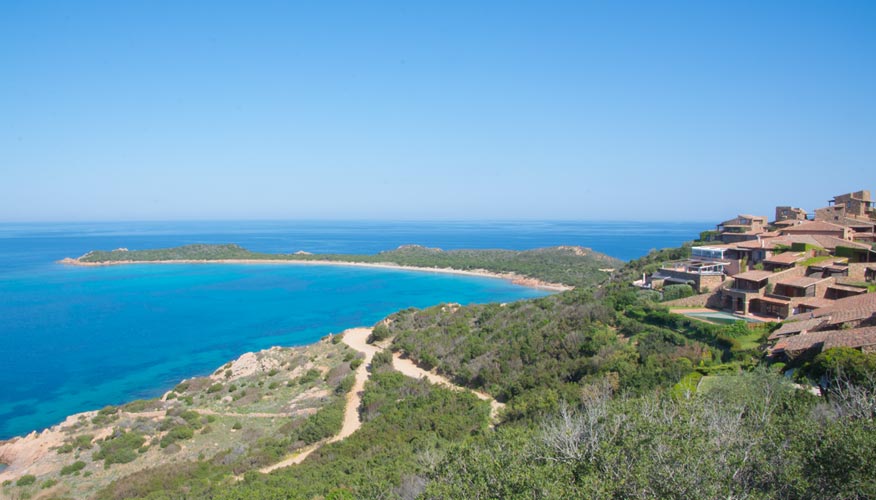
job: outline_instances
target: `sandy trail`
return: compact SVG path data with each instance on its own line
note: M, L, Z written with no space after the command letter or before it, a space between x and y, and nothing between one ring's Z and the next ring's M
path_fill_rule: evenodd
M314 451L324 444L339 441L349 436L361 427L362 423L358 412L364 387L370 374L368 369L374 355L381 350L378 346L367 344L367 339L371 332L371 328L354 328L344 331L342 339L344 343L365 355L364 362L356 369L354 385L346 397L346 403L343 423L339 433L325 441L314 444L302 449L294 455L282 461L260 469L260 472L265 473L292 465L301 463L305 459Z
M471 392L480 399L489 402L491 407L491 418L494 422L497 420L499 412L504 408L504 404L497 401L491 396L483 392L463 387L455 384L445 377L440 375L423 369L419 367L411 360L403 357L398 353L393 353L393 365L396 370L407 376L418 379L424 377L431 383L456 390L462 390Z
M367 343L367 339L371 332L372 328L355 328L344 331L343 336L343 343L365 355L364 362L356 369L354 386L347 395L344 419L340 432L327 440L314 444L302 449L294 455L282 461L260 469L261 473L266 473L295 464L299 464L313 452L325 444L339 441L351 435L362 426L358 411L361 401L362 392L370 374L369 368L374 355L384 349ZM486 393L462 387L453 383L445 377L418 367L412 360L401 357L400 353L393 353L393 367L402 374L416 379L425 378L431 383L456 390L469 391L482 400L489 402L491 407L491 420L496 423L499 413L505 406Z
M361 421L359 417L359 408L366 381L370 375L369 369L373 356L382 349L367 343L367 339L371 333L372 328L356 328L345 331L342 342L365 355L364 361L357 369L355 373L355 382L352 389L347 395L347 399L343 424L340 432L335 436L329 439L329 442L335 442L345 438L353 433L361 427Z

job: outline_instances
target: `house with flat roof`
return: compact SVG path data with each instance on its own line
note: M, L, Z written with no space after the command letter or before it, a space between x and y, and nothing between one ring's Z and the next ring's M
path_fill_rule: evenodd
M861 190L861 191L839 195L828 201L828 206L816 210L815 215L815 221L824 221L837 223L844 219L856 219L859 221L867 221L876 222L876 209L869 190Z
M804 221L807 220L807 213L804 209L788 206L777 206L775 212L775 220L774 224L778 224L784 222Z
M767 227L768 222L766 216L757 216L745 214L740 214L736 218L725 221L717 225L718 238L725 243L730 243L749 240L756 239L758 234L765 232Z

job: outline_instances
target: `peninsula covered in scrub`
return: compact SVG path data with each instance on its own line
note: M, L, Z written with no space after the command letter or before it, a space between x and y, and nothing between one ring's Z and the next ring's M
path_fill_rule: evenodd
M76 259L64 259L62 263L84 265L104 265L146 263L310 263L388 266L432 270L456 271L507 278L525 285L547 286L559 289L590 285L606 279L612 270L621 265L622 261L586 248L567 246L520 251L508 250L444 250L416 245L407 245L372 255L358 254L312 254L304 252L281 254L254 252L235 244L212 245L208 244L196 244L172 248L143 250L118 249L110 251L92 251Z

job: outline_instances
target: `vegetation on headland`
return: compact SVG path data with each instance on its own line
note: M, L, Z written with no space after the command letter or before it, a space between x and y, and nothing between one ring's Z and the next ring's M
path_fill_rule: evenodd
M589 285L603 280L609 276L605 270L621 266L621 261L588 249L577 247L557 247L521 251L503 250L443 250L410 245L372 255L356 254L275 254L252 252L234 244L215 245L197 244L165 249L96 251L90 252L77 259L84 263L142 262L173 261L266 260L348 262L463 270L483 270L496 273L512 273L546 282L575 286Z
M323 446L298 465L261 476L246 464L275 461L290 449L287 435L266 436L231 463L226 459L234 450L213 450L202 457L144 468L120 478L99 493L97 498L206 498L229 499L271 498L332 499L373 498L405 499L472 498L876 498L876 355L845 349L831 350L797 367L798 387L763 358L762 346L774 325L714 325L671 313L648 293L627 286L633 278L661 261L683 257L690 247L653 252L614 271L612 280L547 297L517 303L464 306L449 304L397 312L375 328L372 338L467 387L485 391L507 404L500 423L491 429L487 404L467 392L453 391L401 376L390 368L388 355L375 355L360 409L364 425L345 440ZM310 418L312 426L333 421L331 403ZM211 397L240 392L219 381L220 388L209 394L210 383L200 388ZM297 376L295 384L329 379L311 370ZM826 390L822 397L813 396L804 385L816 381ZM286 429L301 443L306 424ZM187 384L173 393L184 402L192 389ZM98 416L111 421L115 417L109 409ZM335 372L338 388L345 378ZM190 421L179 414L178 426Z
M343 344L326 339L313 345L299 348L275 348L245 355L220 367L211 376L192 378L179 384L161 399L139 400L120 406L108 406L91 414L83 414L56 429L53 450L39 462L38 482L8 483L0 492L2 498L26 497L49 481L57 481L50 492L56 498L91 498L117 478L142 477L141 471L149 471L150 476L170 473L181 482L195 471L210 475L210 482L221 482L278 461L310 444L336 434L341 426L345 405L345 396L351 386L352 366L361 363L360 355ZM162 490L164 482L152 485Z

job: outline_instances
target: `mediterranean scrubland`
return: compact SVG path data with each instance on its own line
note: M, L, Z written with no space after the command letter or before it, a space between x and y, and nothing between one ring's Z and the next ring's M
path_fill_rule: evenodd
M471 305L443 304L428 308L399 311L376 325L369 339L465 387L487 393L505 405L498 422L491 422L489 404L472 394L409 378L394 370L389 354L375 355L359 409L362 427L346 439L323 445L300 464L263 474L230 460L228 449L210 450L195 458L138 470L120 477L94 494L98 498L329 499L550 498L857 499L876 498L876 355L845 349L832 350L794 366L768 362L762 348L775 323L714 325L671 313L651 292L632 289L628 283L661 260L684 257L688 247L655 252L610 272L566 269L566 258L547 253L540 272L508 269L529 276L575 285L575 289L542 298L506 304ZM334 399L329 398L310 419L256 442L239 455L261 464L294 448L294 443L318 440L333 428ZM39 485L5 485L6 495L39 494ZM101 455L81 453L80 460L107 460L104 441L95 443ZM130 449L146 445L119 430L111 439L124 439ZM323 376L326 391L343 392L342 377L330 382ZM169 439L168 447L190 438L182 430ZM181 413L173 424L195 429ZM471 266L487 269L487 255ZM603 267L608 260L593 259L592 269ZM310 439L306 426L317 427Z

